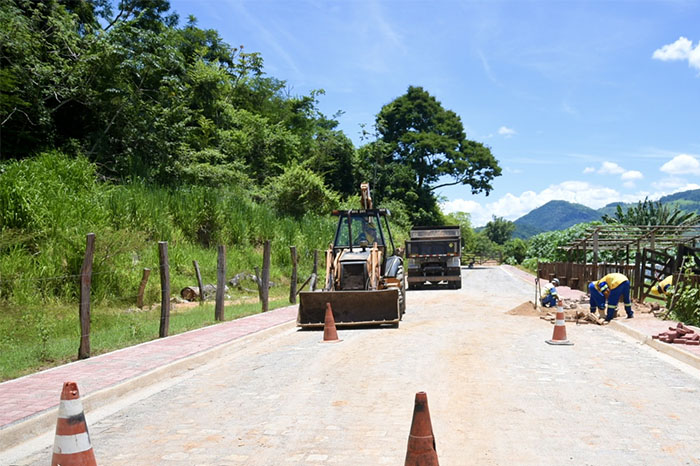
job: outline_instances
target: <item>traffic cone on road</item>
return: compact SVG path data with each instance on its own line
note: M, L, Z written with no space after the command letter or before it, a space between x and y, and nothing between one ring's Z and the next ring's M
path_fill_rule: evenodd
M405 466L439 466L435 445L435 441L432 428L427 400L427 394L424 392L418 392L415 397L415 403L405 462Z
M342 341L338 339L337 331L330 302L326 303L326 310L324 324L324 342L337 342Z
M96 466L96 459L92 448L77 385L75 382L65 382L61 394L52 460L52 466Z
M553 345L572 345L574 344L567 339L565 323L565 319L562 300L557 300L557 308L555 324L553 331L553 335L551 340L546 340L546 343Z

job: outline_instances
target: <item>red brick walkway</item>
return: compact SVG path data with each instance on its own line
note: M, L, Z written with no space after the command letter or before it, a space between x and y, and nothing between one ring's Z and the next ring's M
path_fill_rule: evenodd
M64 365L0 384L0 429L58 405L62 384L67 381L77 381L82 396L117 384L173 362L271 327L293 320L296 316L297 306L289 306L283 308L227 322L148 342Z

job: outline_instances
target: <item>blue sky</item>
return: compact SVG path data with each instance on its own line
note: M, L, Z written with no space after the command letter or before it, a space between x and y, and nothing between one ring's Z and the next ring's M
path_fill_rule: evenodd
M513 220L555 198L598 208L612 201L635 201L700 187L700 2L680 0L660 1L424 1L314 0L306 1L170 0L183 23L190 13L197 17L199 27L216 29L229 44L262 53L267 74L286 81L294 94L307 94L314 89L325 89L319 107L327 116L343 110L339 126L359 147L362 124L371 127L380 108L405 92L410 85L421 86L461 117L468 138L488 144L503 170L490 195L472 195L468 186L443 188L443 211L469 211L475 226L483 225L494 215Z

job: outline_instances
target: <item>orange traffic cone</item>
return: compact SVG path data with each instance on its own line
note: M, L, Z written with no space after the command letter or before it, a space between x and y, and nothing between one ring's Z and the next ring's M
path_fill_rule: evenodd
M405 466L439 466L435 445L435 441L432 428L427 400L427 394L424 392L418 392L415 397L415 403L405 462Z
M573 345L573 343L568 340L566 333L565 320L562 301L558 299L557 304L557 308L555 324L553 331L553 335L551 340L546 340L546 343L553 345Z
M324 324L324 342L338 342L342 340L339 340L332 310L330 303L326 303L326 310Z
M92 448L77 385L75 382L65 382L61 394L52 461L52 466L96 466L96 460Z

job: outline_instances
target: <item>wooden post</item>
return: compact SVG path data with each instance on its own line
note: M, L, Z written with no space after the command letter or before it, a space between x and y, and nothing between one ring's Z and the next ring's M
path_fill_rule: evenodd
M216 302L215 309L215 320L220 321L224 321L224 309L225 287L226 266L225 259L225 245L218 245L217 275Z
M90 233L86 235L86 251L80 275L80 294L79 315L81 331L78 358L85 359L90 357L90 294L92 271L94 250L95 246L95 233Z
M582 279L584 284L584 291L587 289L589 281L588 280L588 276L587 255L587 240L584 239L583 246L582 245L583 253L583 261L582 261L584 266Z
M161 316L159 332L159 337L164 337L168 336L169 328L170 300L169 262L168 261L168 244L165 240L158 243L159 249L160 272L161 286Z
M195 271L197 281L199 290L199 299L200 303L203 303L204 299L203 285L200 271L197 260L193 260L193 264Z
M598 254L599 250L598 235L598 229L593 234L593 281L598 280Z
M290 250L292 265L292 270L290 284L290 291L289 302L292 304L296 304L297 274L297 252L295 246L290 246Z
M310 285L311 291L315 291L316 290L316 286L318 273L318 255L319 251L315 249L313 253L314 258L313 261L312 279Z
M143 269L142 279L139 286L137 298L137 307L142 310L143 307L143 297L145 290L150 274L151 269L147 268Z
M261 288L262 312L267 312L269 308L269 290L270 268L271 245L270 240L266 240L264 245L263 256L263 260L261 282Z

